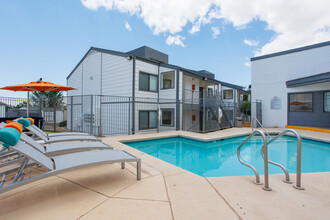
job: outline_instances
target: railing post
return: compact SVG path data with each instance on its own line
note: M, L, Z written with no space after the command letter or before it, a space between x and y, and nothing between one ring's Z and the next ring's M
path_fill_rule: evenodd
M73 96L71 96L71 110L70 108L71 114L70 112L71 116L71 123L70 121L71 125L71 129L69 130L73 131Z
M93 134L93 95L91 95L90 106L91 104L90 109L90 134L94 135Z
M102 136L102 120L103 122L102 117L102 95L99 95L99 100L98 98L99 102L99 106L100 108L99 115L98 119L99 118L98 122L99 124L99 134L97 135Z
M295 188L300 190L304 190L304 187L301 186L301 155L302 151L301 146L301 138L299 134L296 134L297 138L297 166L296 181L296 185L292 186Z
M132 98L128 97L128 135L132 134L131 133L130 124L130 113L131 115L130 111L131 99Z
M57 105L56 102L57 100L55 95L54 100L54 118L53 116L54 124L54 134L56 131L56 109Z
M202 98L203 104L203 121L202 128L202 132L205 133L205 118L206 120L205 113L206 115L205 110L206 110L205 107L205 98L204 97Z
M85 117L84 110L83 106L84 108L84 97L85 96L81 95L81 131L84 132L84 124L85 118L84 120Z
M240 150L252 137L258 133L262 136L263 142L263 148L260 150L264 150L264 178L265 184L262 188L267 191L271 191L271 188L269 187L268 166L268 150L267 139L265 135L262 131L258 130L256 130L246 138L244 142L240 144L240 145L237 149L237 156L239 161L244 165L251 168L254 171L256 178L255 184L261 184L258 172L255 167L251 165L244 162L241 158L240 154Z
M271 188L269 186L269 182L268 165L268 150L267 139L264 133L260 132L262 136L264 145L264 175L264 179L265 183L263 188L262 186L263 189L267 191L271 191Z

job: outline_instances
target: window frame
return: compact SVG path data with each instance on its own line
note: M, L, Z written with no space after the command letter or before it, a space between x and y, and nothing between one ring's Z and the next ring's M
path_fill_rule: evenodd
M148 72L139 71L139 91L150 92L157 93L159 89L158 90L159 84L159 79L158 75L147 73ZM147 85L148 83L148 89L141 89L140 85L141 87L141 85L140 81L141 77L140 78L141 74L147 75L148 76L148 80ZM155 77L156 79L156 91L150 90L150 77Z
M224 90L223 91L223 99L233 99L234 97L234 90L232 89L226 89ZM225 98L225 92L227 91L232 91L232 97L230 98Z
M175 71L169 71L165 72L162 72L161 75L161 90L175 89ZM164 86L163 79L164 81L163 75L166 74L171 74L169 73L173 73L173 79L172 86L169 88L164 88Z
M288 112L291 113L313 113L314 111L314 92L296 92L294 93L288 93ZM293 95L297 95L300 94L311 94L312 98L310 99L312 100L311 103L312 101L311 111L291 111L290 106L290 96Z
M175 120L174 115L175 109L173 108L161 108L161 116L162 116L160 121L160 125L163 126L170 127L174 127L174 123L175 125L174 120ZM172 112L172 116L171 118L172 122L171 125L165 124L163 124L163 111L170 111Z
M158 122L157 117L158 115L157 110L139 110L139 130L145 130L158 128L157 127ZM141 121L140 113L142 113L143 112L147 112L148 114L147 120L148 118L147 125L148 125L147 128L141 128L141 126L140 119ZM150 112L155 112L156 114L156 120L157 122L155 127L150 127Z

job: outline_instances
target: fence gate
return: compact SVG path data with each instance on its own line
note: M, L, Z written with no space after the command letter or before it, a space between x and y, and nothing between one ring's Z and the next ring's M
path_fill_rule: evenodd
M262 124L262 104L261 100L256 100L256 117L258 121Z

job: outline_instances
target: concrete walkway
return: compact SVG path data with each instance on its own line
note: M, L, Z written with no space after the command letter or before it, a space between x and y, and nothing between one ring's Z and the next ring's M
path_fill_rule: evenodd
M103 141L119 149L125 150L142 158L142 181L136 181L134 164L127 164L126 169L122 170L119 164L97 166L65 173L36 182L0 195L0 219L329 219L330 213L330 173L324 173L302 174L302 181L305 191L295 190L291 185L282 182L283 175L270 175L270 184L272 191L268 192L253 184L254 176L204 178L153 157L121 143L122 140L148 139L158 137L178 136L178 135L206 140L211 140L250 133L251 129L234 128L206 134L199 134L187 132L170 132L155 134L142 134L131 136L106 137ZM311 138L322 139L330 142L330 135L317 132L299 131L303 136ZM31 167L28 175L41 171ZM266 129L272 132L278 132L284 129ZM290 178L294 180L294 174Z

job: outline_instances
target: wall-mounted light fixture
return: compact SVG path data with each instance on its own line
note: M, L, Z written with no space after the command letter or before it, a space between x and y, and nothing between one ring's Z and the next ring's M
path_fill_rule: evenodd
M127 58L126 56L127 60L131 60L132 58L132 56L127 56Z

